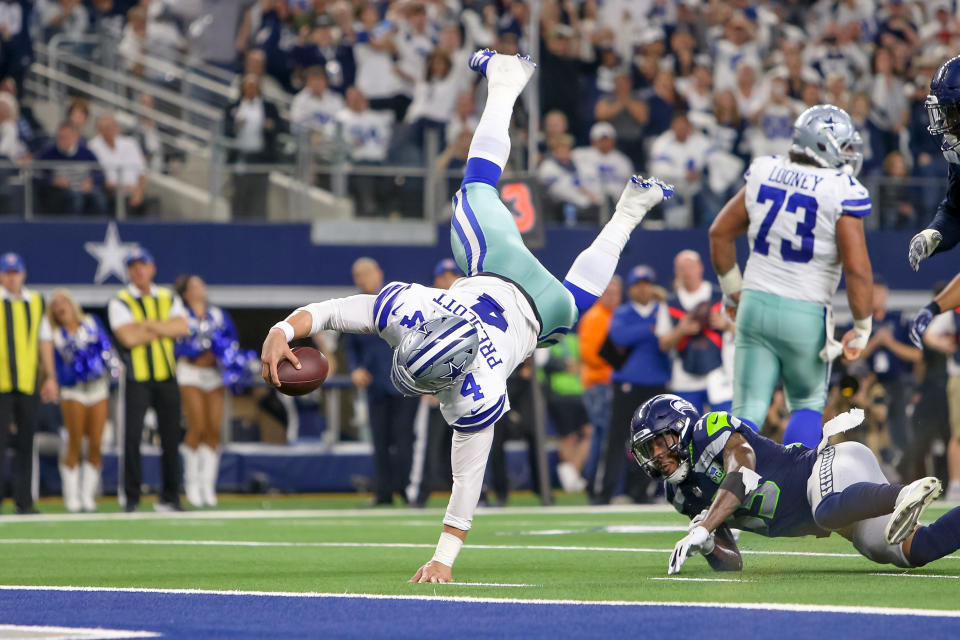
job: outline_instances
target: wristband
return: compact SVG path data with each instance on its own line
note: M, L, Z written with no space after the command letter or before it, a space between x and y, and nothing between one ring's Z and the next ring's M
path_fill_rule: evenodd
M931 301L925 308L931 311L934 316L941 314L942 310L939 304L935 301Z
M735 264L733 268L718 277L720 288L724 295L728 297L734 295L742 290L743 284L742 274L739 265Z
M281 330L284 334L287 343L291 342L295 337L295 331L292 325L285 320L275 324L271 329L277 329Z
M868 315L867 317L859 320L855 319L853 326L854 330L864 337L869 337L872 331L872 315Z
M446 532L442 532L432 560L443 564L452 568L455 560L464 542L459 537Z

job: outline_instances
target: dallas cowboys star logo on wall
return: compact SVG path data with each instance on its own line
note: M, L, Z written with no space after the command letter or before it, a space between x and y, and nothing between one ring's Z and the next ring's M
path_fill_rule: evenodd
M103 243L89 242L84 243L84 249L99 263L93 281L97 284L102 284L112 276L125 283L127 279L127 269L124 261L129 253L141 247L137 242L129 243L122 242L115 222L110 222L107 227L106 233Z

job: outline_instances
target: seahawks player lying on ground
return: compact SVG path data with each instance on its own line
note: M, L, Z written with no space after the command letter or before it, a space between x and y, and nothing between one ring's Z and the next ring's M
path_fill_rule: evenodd
M916 568L960 549L960 507L954 508L930 526L916 526L922 511L942 490L937 478L923 478L908 485L888 484L872 452L859 442L827 443L828 436L858 425L864 416L860 409L839 416L824 426L824 439L815 451L798 444L786 447L756 434L752 425L724 412L714 412L701 417L690 403L674 395L657 395L639 408L633 418L631 444L636 459L650 476L667 480L666 495L677 510L692 519L689 533L675 545L668 567L668 574L678 573L687 558L701 552L716 570L740 570L741 562L732 537L726 536L724 554L714 550L717 528L733 527L769 537L813 536L826 537L834 530L850 540L861 554L876 562Z
M262 350L263 376L268 383L278 385L276 367L284 358L299 366L287 342L325 330L358 333L377 333L395 349L391 377L395 386L406 395L436 394L444 417L454 430L451 458L454 485L444 520L444 528L433 559L418 570L411 581L452 582L451 569L472 522L493 437L493 426L510 407L506 392L506 378L537 347L551 344L573 328L579 313L590 307L608 285L627 240L648 210L672 194L672 188L653 179L632 178L624 189L612 218L589 247L577 257L561 285L524 246L512 214L500 200L496 186L510 151L508 128L514 103L536 67L530 60L480 50L471 57L470 66L488 79L488 99L471 143L464 181L453 198L452 247L457 263L466 274L447 291L399 282L388 283L377 296L359 295L312 304L297 310L269 332Z
M929 94L925 102L930 122L928 130L931 135L942 135L941 149L948 164L948 181L947 192L928 228L915 235L908 246L908 260L914 271L918 271L920 262L934 254L951 250L960 240L960 55L943 63L931 79Z

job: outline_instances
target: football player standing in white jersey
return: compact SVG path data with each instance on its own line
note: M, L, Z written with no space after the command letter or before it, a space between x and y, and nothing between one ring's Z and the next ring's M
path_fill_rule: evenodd
M784 444L799 442L813 449L819 444L831 362L842 349L834 340L831 301L843 272L855 327L843 337L842 350L849 359L859 357L872 329L872 272L864 238L863 219L872 210L869 194L856 177L862 163L861 140L847 112L832 105L818 105L805 110L795 122L789 156L762 156L753 161L745 175L746 184L725 206L710 228L711 257L728 307L737 307L733 413L762 426L777 381L782 378L791 417L784 434ZM743 276L736 261L735 238L747 233L751 251Z
M263 377L270 384L279 385L276 368L284 358L300 366L287 344L292 340L326 330L359 333L377 333L395 349L391 377L395 386L407 395L436 394L445 420L454 430L451 459L453 487L436 553L411 579L420 582L452 582L452 565L471 526L493 437L493 425L510 407L505 387L508 376L538 346L551 345L574 327L580 312L588 309L608 285L629 235L651 208L672 194L672 188L653 179L632 178L622 193L613 216L591 245L576 258L563 283L554 278L525 247L512 215L500 199L496 186L510 151L508 128L514 104L536 67L528 58L506 56L483 50L471 56L470 67L488 78L488 98L471 144L464 180L453 199L452 246L457 263L466 275L445 291L396 281L385 286L378 295L359 295L312 304L297 310L269 332L262 349Z

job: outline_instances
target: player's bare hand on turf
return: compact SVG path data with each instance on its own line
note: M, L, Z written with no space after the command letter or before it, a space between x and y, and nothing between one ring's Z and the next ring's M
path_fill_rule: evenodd
M710 539L710 533L704 527L697 525L683 538L677 542L671 555L668 567L668 575L672 575L678 573L687 559L692 556L700 553L702 546Z
M281 386L277 371L278 365L284 360L289 360L297 369L301 369L301 364L290 348L283 332L279 329L272 329L268 334L264 342L261 353L262 369L262 377L267 384L277 387Z
M918 271L920 262L932 255L942 240L942 236L939 232L932 229L925 229L914 236L909 243L908 252L908 260L910 265L914 271Z
M431 560L421 567L408 582L425 583L448 583L453 581L451 568L437 561Z

